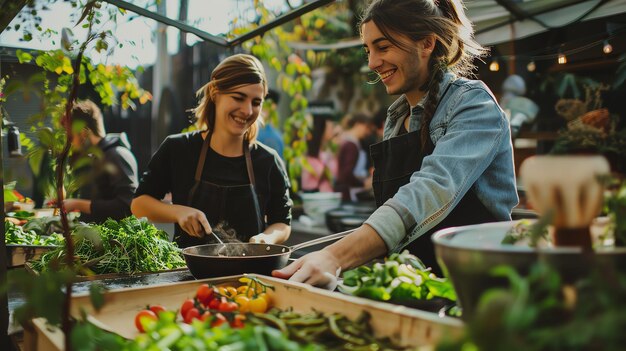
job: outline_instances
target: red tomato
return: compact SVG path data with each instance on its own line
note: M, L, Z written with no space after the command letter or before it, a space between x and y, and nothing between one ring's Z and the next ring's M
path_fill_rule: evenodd
M223 301L219 304L218 309L219 311L224 312L230 312L235 311L237 310L239 306L237 303L229 301Z
M199 301L205 305L209 305L207 304L212 300L214 296L214 292L212 288L207 284L203 284L198 287L196 294L196 297Z
M164 312L166 311L165 307L164 307L160 305L151 305L153 306L149 306L149 310L155 313L155 315L159 316L159 313Z
M220 313L218 313L214 315L214 318L212 322L211 323L211 327L216 327L222 325L223 323L227 323L227 319Z
M200 313L198 309L194 307L190 309L189 309L185 315L184 320L185 323L189 324L191 323L193 319L200 319Z
M238 315L235 315L233 320L230 324L231 327L234 328L243 328L244 326L244 322L246 318L245 315L241 314L236 314Z
M137 314L135 318L135 325L140 332L145 332L145 327L158 320L158 318L155 313L149 310L142 310L137 313Z
M183 303L180 310L181 316L184 318L189 310L195 307L195 304L193 299L188 299L183 302Z
M208 311L206 311L198 318L202 321L206 321L208 318L209 320L212 314Z
M216 298L214 298L209 302L208 307L213 310L218 310L219 307L221 303L220 299Z

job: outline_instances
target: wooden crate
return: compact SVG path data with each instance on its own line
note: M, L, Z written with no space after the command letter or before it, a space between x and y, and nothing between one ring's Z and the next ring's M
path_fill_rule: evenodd
M57 247L53 246L24 245L23 245L6 244L7 260L7 267L11 268L24 266L27 261L39 258L43 254Z
M432 346L446 334L457 335L464 326L459 319L448 317L439 317L437 314L386 303L350 296L276 278L263 276L257 276L263 281L274 286L275 290L271 295L275 307L283 309L291 307L298 312L309 312L313 309L327 313L341 313L354 320L365 310L371 314L371 323L377 337L389 336L396 344L407 346ZM193 297L198 286L203 283L216 284L229 284L238 285L238 276L234 276L135 288L112 290L105 294L105 306L96 313L91 305L88 294L74 296L72 300L72 316L79 316L81 309L87 311L89 321L104 329L118 334L126 338L134 338L138 332L134 324L134 318L137 312L148 305L159 304L170 310L178 310L185 299ZM58 340L62 335L53 335L48 328L38 328L36 344L54 345L63 342Z
M24 334L22 347L24 351L60 351L64 350L64 335L60 328L49 326L44 318L36 318L31 321L33 325L24 328Z
M97 274L86 276L77 275L74 282L80 282L110 279L131 277L154 274L173 272L180 272L188 270L187 266L175 269L169 270L165 270L153 272L138 272L133 274L125 273L117 273ZM30 262L26 262L24 265L25 270L29 273L33 275L40 275L39 271L35 270Z

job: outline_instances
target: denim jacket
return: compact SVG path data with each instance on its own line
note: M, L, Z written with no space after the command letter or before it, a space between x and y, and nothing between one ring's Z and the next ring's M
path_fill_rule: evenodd
M497 220L511 220L511 210L518 204L511 137L508 121L488 87L481 81L459 78L449 72L444 75L439 91L441 101L430 123L430 136L435 146L433 153L424 158L420 169L411 176L409 183L401 187L396 194L376 210L365 223L373 227L382 238L390 252L396 252L435 226L447 216L468 191L474 191L479 199ZM409 131L419 130L426 96L412 110L404 94L389 107L384 132L385 140L397 135L405 118L410 112Z

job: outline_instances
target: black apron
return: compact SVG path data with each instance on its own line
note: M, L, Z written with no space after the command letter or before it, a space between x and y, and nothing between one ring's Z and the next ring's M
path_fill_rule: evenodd
M420 131L418 130L394 137L375 144L370 147L370 152L374 167L372 184L377 207L382 205L396 194L401 186L408 184L413 173L420 170L423 158L429 155L422 152L421 145ZM437 263L433 244L430 237L435 231L449 227L497 221L496 219L477 197L471 188L448 216L441 222L433 228L408 244L405 248L411 253L420 258L427 267L433 267L432 272L440 276L442 275L440 267ZM405 228L409 231L413 228Z
M188 205L204 212L211 226L215 226L219 223L223 223L235 231L237 239L243 242L248 242L251 237L261 232L264 228L258 199L255 189L255 180L251 157L248 143L244 141L243 148L248 176L250 183L241 185L224 186L215 184L201 179L202 174L211 138L211 132L209 132L203 143L195 174L195 183L189 194ZM180 247L186 247L214 242L212 237L197 238L184 233L175 239Z

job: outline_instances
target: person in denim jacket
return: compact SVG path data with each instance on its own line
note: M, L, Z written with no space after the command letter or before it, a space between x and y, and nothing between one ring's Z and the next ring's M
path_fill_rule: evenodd
M303 257L281 270L273 272L276 276L320 286L333 287L339 271L349 269L390 253L406 249L417 256L436 273L440 274L430 236L435 231L444 227L510 220L512 208L518 204L510 129L504 113L484 83L460 77L472 73L472 59L485 55L485 49L473 40L473 31L459 0L373 0L365 10L360 26L361 36L368 59L369 68L377 74L389 94L401 95L388 110L383 141L372 146L370 151L374 164L373 188L378 208L362 226L338 242Z

